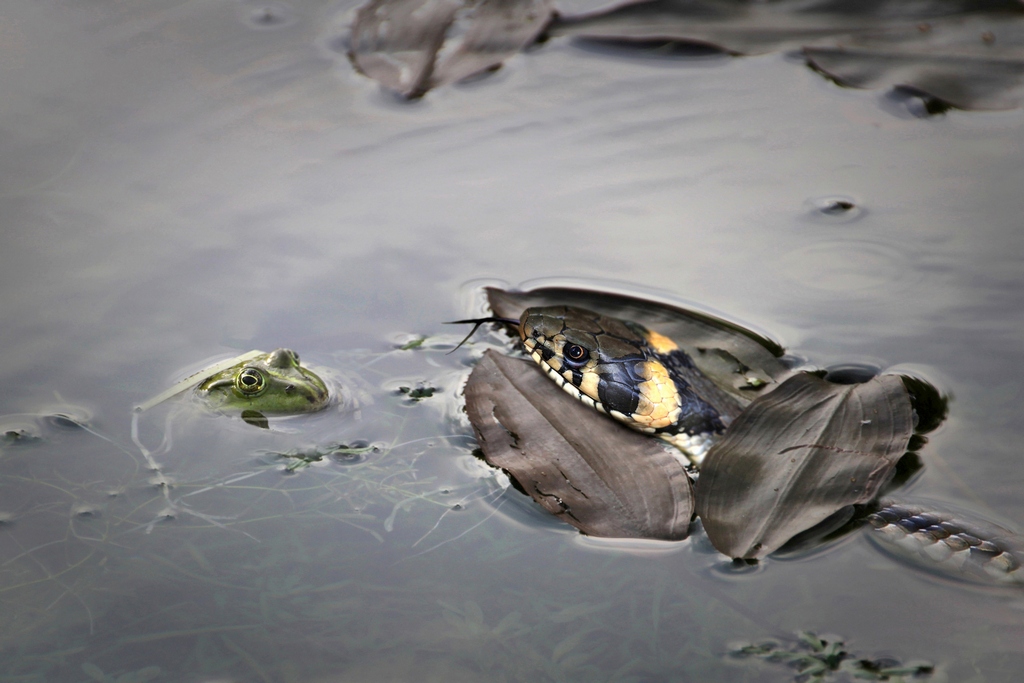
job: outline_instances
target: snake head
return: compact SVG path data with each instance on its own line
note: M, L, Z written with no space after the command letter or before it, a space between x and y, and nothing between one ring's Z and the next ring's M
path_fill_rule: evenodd
M652 433L671 428L679 422L684 406L684 398L666 360L673 351L680 353L677 346L668 339L639 325L584 309L564 306L526 308L520 319L519 332L525 349L550 377L570 395L642 432Z

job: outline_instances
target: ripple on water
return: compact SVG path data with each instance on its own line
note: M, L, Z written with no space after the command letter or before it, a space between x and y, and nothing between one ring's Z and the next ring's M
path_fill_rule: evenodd
M780 262L780 268L787 278L803 287L830 292L865 292L888 288L896 290L906 286L915 271L911 259L904 251L892 244L880 240L862 239L832 238L799 246L782 255Z

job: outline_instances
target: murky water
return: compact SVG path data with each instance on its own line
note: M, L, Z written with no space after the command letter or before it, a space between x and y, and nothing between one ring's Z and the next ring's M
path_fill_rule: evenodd
M480 82L438 90L419 103L401 104L349 69L341 39L350 4L199 2L8 3L0 12L0 337L4 425L22 425L42 438L4 444L0 453L0 681L147 680L186 681L543 680L788 680L786 669L727 657L733 645L810 631L840 635L857 655L933 662L937 680L1009 681L1024 667L1024 595L941 581L881 554L861 535L807 558L765 561L756 571L737 572L698 535L680 544L623 544L587 540L552 520L474 458L472 432L460 410L459 386L492 337L445 356L460 335L440 322L481 313L480 284L583 283L686 302L746 322L817 366L853 362L922 373L953 397L950 417L922 452L925 468L906 493L953 503L1024 529L1020 438L1024 285L1024 113L951 113L924 121L884 94L840 89L782 56L658 58L553 41ZM158 479L131 439L131 408L210 359L287 345L349 389L349 400L315 416L278 421L270 432L167 404L142 415L139 440L153 450L170 429ZM332 444L376 447L360 456L289 457ZM65 412L81 407L90 430L34 415ZM837 216L818 211L831 197L849 198L858 210ZM416 403L398 389L423 384L439 391ZM423 335L429 342L414 351L397 347Z

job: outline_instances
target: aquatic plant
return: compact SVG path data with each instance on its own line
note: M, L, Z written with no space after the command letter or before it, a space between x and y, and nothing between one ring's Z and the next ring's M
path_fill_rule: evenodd
M859 680L886 681L893 683L903 683L907 680L929 678L935 671L934 665L924 662L912 662L904 663L892 658L868 658L848 652L844 642L835 638L827 639L808 631L802 631L794 640L786 642L768 641L756 644L743 644L729 653L734 658L755 658L768 663L783 664L796 670L795 681L826 680L834 674L846 673Z

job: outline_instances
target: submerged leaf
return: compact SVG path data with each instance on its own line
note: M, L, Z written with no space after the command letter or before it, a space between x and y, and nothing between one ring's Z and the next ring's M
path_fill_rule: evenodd
M923 2L908 2L901 0L780 0L765 2L759 0L652 0L644 2L628 2L613 8L589 14L560 18L548 29L552 35L567 35L596 39L681 41L709 45L734 54L755 54L796 48L818 40L855 36L877 31L901 24L916 28L922 22L974 14L1000 15L1024 12L1018 0L927 0Z
M526 493L552 514L592 536L616 538L646 538L673 540L685 538L694 507L690 481L682 465L659 442L632 431L604 417L565 394L532 363L488 351L469 377L465 390L467 412L487 462L508 472Z
M846 15L843 21L826 13L806 11L798 15L792 11L792 2L761 3L714 0L651 0L644 2L628 2L608 10L556 19L548 31L554 36L565 35L589 40L644 44L672 42L709 46L734 55L765 53L780 50L797 48L818 39L868 30L878 25L878 19Z
M406 98L418 98L435 86L458 81L500 67L505 59L535 42L541 33L640 48L690 46L738 55L802 49L808 65L844 86L866 88L887 86L924 96L929 114L952 106L967 109L1009 109L1024 104L1024 4L1017 0L782 0L659 0L633 1L592 13L563 17L553 11L553 0L372 0L358 10L351 30L349 58L356 69Z
M552 15L552 0L372 0L357 11L351 31L349 57L355 68L387 88L407 98L419 98L432 88L499 67L503 61L534 41Z
M595 13L557 19L549 28L550 34L639 47L677 43L709 46L734 55L801 49L810 66L843 85L860 88L891 87L907 89L961 109L1010 109L1024 104L1024 4L1016 0L927 0L919 3L894 0L780 0L771 3L752 0L652 0L645 2L631 2Z
M1012 109L1024 105L1024 18L1005 16L997 18L981 18L930 25L925 30L915 27L864 36L835 47L807 47L804 54L811 66L842 85L860 88L897 87L914 91L961 109L986 110Z
M882 375L862 384L838 385L804 373L790 378L772 393L757 399L744 411L706 457L697 486L697 509L711 542L721 552L733 558L757 558L774 551L798 533L811 528L844 507L872 500L891 475L894 465L906 449L913 430L910 398L900 376Z

